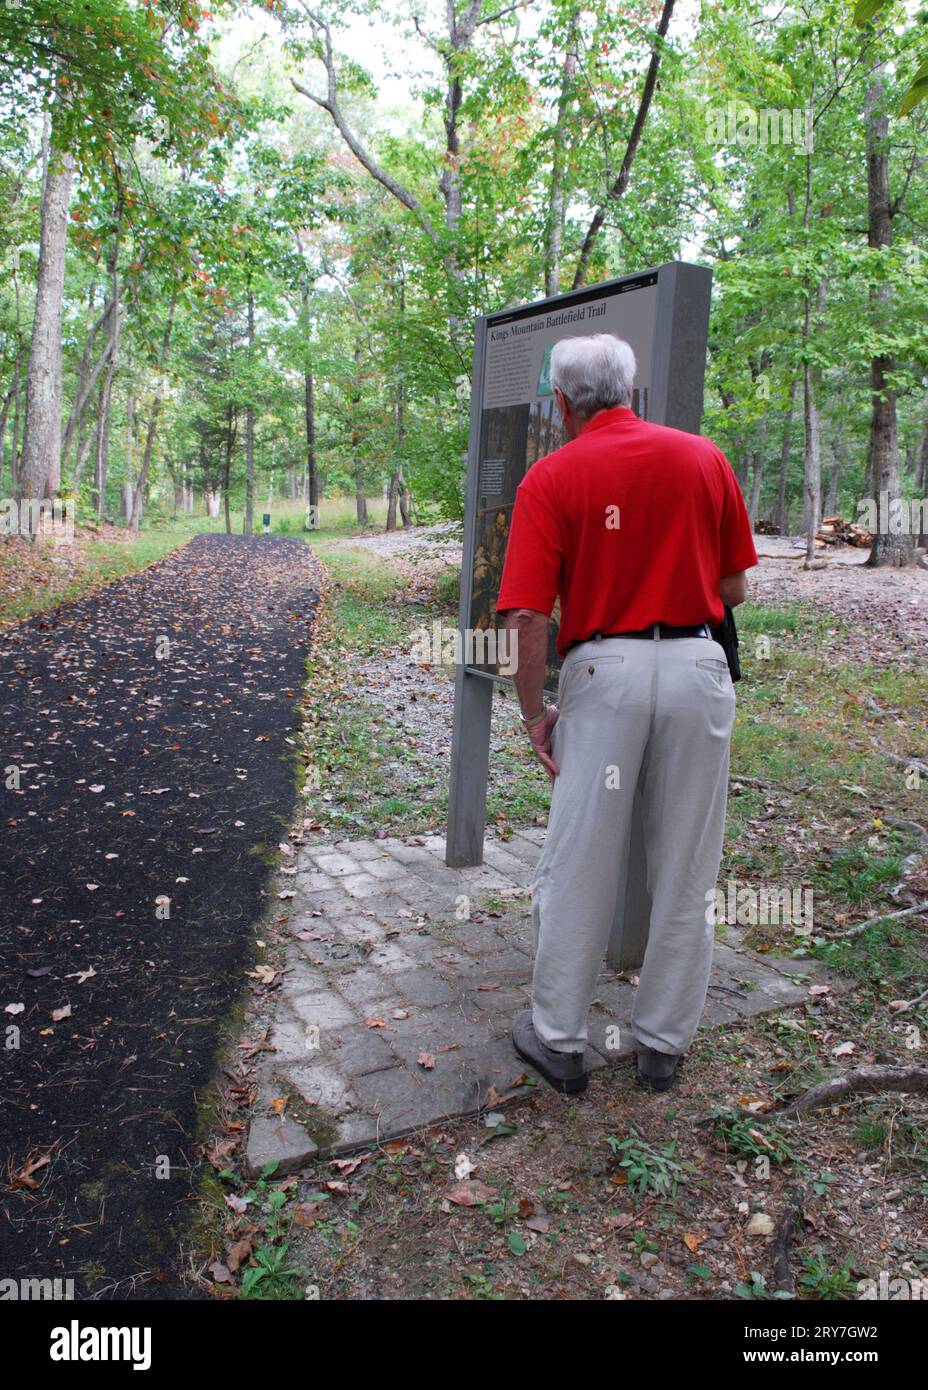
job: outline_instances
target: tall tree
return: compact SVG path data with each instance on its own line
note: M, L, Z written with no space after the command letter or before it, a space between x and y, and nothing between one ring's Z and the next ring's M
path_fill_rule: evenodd
M868 561L868 565L902 567L916 563L915 538L909 529L894 529L892 512L878 504L885 497L891 509L899 508L902 502L898 437L896 392L893 382L895 363L891 350L882 342L871 359L870 378L872 397L869 452L871 477L878 507L879 525ZM890 194L889 149L889 127L885 79L886 65L882 61L874 70L865 100L868 233L868 247L877 251L891 248L893 239L893 219L898 209ZM892 287L886 280L870 289L875 331L880 336L890 328L892 317Z
M57 495L60 487L61 397L61 328L67 234L68 210L74 165L71 155L55 146L53 118L49 116L45 122L39 270L32 333L26 377L26 402L21 487L23 496L34 499Z

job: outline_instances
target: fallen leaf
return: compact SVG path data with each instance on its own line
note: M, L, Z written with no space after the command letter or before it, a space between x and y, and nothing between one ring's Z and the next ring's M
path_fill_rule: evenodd
M750 1218L745 1229L747 1235L756 1236L765 1236L773 1234L775 1228L773 1220L768 1214L761 1212L756 1212Z
M228 1270L235 1274L243 1262L250 1257L253 1249L254 1239L250 1236L239 1239L227 1252L226 1261Z
M473 1207L491 1200L498 1195L497 1190L489 1187L475 1178L452 1187L445 1195L448 1201L456 1205L467 1207Z
M462 1182L470 1177L471 1174L476 1170L476 1166L465 1153L462 1152L456 1157L454 1167L455 1177Z

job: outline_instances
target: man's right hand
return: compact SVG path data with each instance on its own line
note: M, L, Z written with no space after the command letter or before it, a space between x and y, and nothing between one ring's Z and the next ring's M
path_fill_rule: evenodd
M547 705L545 712L545 718L527 730L529 738L536 756L545 768L552 784L559 773L559 768L554 762L551 755L551 734L559 716L559 711L556 705Z

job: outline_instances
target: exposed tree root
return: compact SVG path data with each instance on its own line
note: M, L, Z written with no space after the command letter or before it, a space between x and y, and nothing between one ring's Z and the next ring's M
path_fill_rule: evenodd
M923 1094L928 1093L928 1066L865 1066L853 1069L817 1084L787 1105L774 1111L760 1113L742 1111L742 1117L758 1124L770 1124L806 1111L841 1101L853 1096L887 1091Z

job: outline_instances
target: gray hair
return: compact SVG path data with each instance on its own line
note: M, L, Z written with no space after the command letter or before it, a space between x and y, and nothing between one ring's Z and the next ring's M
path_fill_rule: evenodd
M589 336L575 336L559 340L553 348L550 364L550 384L560 389L578 416L588 419L599 411L619 406L629 406L636 369L636 360L632 349L627 342L611 334L596 334Z

